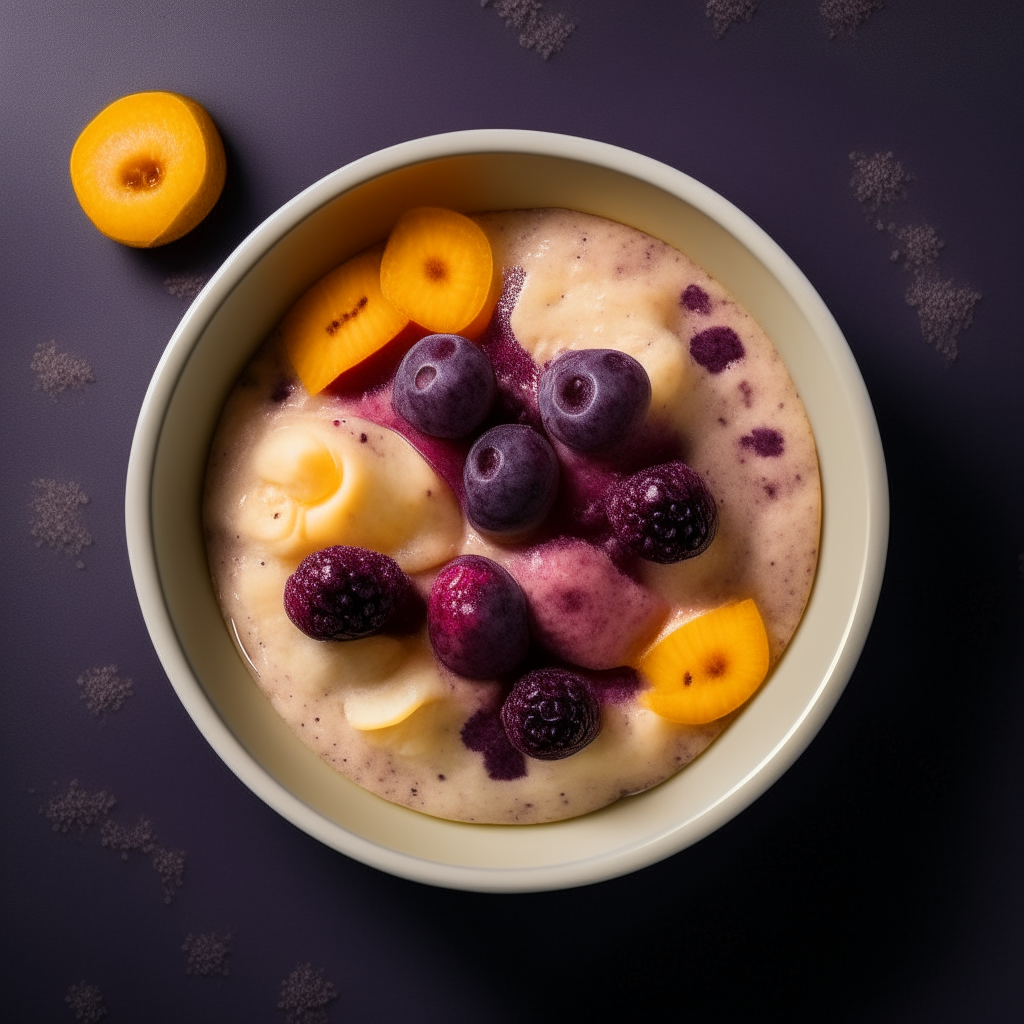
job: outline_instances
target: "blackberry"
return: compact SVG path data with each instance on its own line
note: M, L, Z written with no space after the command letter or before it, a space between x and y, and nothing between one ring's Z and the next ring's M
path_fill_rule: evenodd
M701 476L682 461L673 461L641 470L613 486L607 505L608 519L618 539L634 554L646 560L664 564L672 564L701 554L713 541L718 525L717 504Z
M393 559L381 553L357 547L333 546L309 554L285 583L284 605L287 615L296 627L312 639L342 641L364 638L378 633L394 618L412 596L411 581Z
M558 760L575 754L591 743L600 731L600 706L585 678L576 672L557 668L546 668L532 671L517 681L502 706L501 717L507 736L514 747L528 756L542 760Z

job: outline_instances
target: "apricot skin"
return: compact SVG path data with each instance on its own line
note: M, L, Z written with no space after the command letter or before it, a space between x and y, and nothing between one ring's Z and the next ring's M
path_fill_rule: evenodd
M159 246L180 238L198 225L213 208L223 188L227 162L221 137L207 111L190 98L171 92L154 91L131 94L109 104L85 127L75 143L70 158L70 175L75 194L84 212L102 234L125 245L142 248Z

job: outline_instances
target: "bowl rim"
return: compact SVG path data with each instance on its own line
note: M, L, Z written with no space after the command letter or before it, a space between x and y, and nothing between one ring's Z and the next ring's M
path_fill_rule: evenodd
M162 666L191 718L221 759L248 788L290 822L331 847L366 864L404 878L438 886L476 891L523 892L564 888L604 881L655 863L699 841L750 805L792 765L818 732L841 695L863 649L878 600L887 553L889 502L884 456L874 412L857 364L837 323L805 275L768 234L724 197L681 171L630 150L579 137L520 129L476 129L435 135L400 143L352 161L306 188L265 219L231 253L195 299L171 337L155 369L140 410L129 457L125 497L125 524L130 566L144 620ZM651 839L590 857L556 864L515 868L478 867L443 863L389 848L351 832L312 809L255 760L213 706L184 651L162 591L152 525L152 475L166 411L184 367L207 324L257 261L302 221L343 192L400 168L444 158L495 153L523 154L573 160L616 171L665 191L703 212L745 246L772 273L800 309L843 378L868 479L868 524L853 604L835 654L811 700L756 768L682 827Z

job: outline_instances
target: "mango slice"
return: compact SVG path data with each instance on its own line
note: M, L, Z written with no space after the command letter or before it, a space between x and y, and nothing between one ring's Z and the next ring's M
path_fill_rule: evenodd
M143 92L125 96L104 108L80 133L70 156L70 177L77 198L84 212L101 233L123 244L135 247L154 247L174 241L195 228L213 208L222 191L227 170L223 142L209 114L195 100L170 92Z
M747 599L714 610L687 622L655 644L641 659L638 667L653 686L641 694L642 704L672 722L696 725L711 722L735 710L751 697L766 677L769 666L769 646L764 624L754 600Z
M409 324L409 318L385 299L380 286L381 247L377 246L347 261L316 282L295 304L286 315L281 326L286 352L307 391L311 394L317 394L344 372L358 365L388 344Z
M470 218L450 210L432 207L410 209L399 218L388 239L380 269L381 288L385 297L412 320L432 332L459 334L472 340L479 336L489 321L500 292L500 274L495 272L490 244L484 231Z

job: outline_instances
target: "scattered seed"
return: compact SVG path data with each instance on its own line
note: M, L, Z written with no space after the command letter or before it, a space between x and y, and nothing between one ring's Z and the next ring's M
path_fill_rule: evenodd
M203 977L209 977L214 975L228 976L230 972L227 957L231 954L231 933L220 936L214 932L195 934L189 933L181 948L186 955L186 973Z
M715 33L720 39L730 28L737 24L750 21L757 9L757 0L708 0L705 10L706 17L712 20Z
M90 984L84 980L79 983L70 986L64 1000L77 1020L83 1024L97 1024L107 1013L102 994L98 986Z
M30 368L36 376L36 389L42 391L55 402L59 394L69 389L80 389L95 382L95 375L92 368L86 360L57 350L55 342L52 340L37 346L30 362Z
M104 790L89 792L80 788L77 779L73 779L66 791L50 800L45 813L54 831L66 834L74 827L83 833L107 815L116 803L116 799Z
M874 213L881 207L907 197L910 185L915 181L914 176L907 172L891 151L868 156L858 152L851 152L849 158L855 169L849 184L855 197L867 212Z
M77 678L77 683L81 690L80 697L84 700L89 711L96 717L107 712L118 712L127 699L133 695L133 681L129 678L120 676L116 665L112 664L88 669Z
M898 226L894 224L888 225L888 229L898 243L898 248L894 249L890 255L891 262L901 262L904 269L917 270L930 266L937 261L945 244L932 227L926 223L912 225Z
M189 273L183 273L170 276L164 280L163 285L165 292L173 297L185 300L189 302L193 301L208 281L208 277L199 274Z
M313 969L311 964L307 962L296 966L292 972L283 980L277 1009L286 1011L286 1024L327 1024L328 1016L324 1007L337 998L338 993L333 983L324 979L322 971Z
M128 860L129 853L149 854L156 848L157 838L151 822L141 817L135 826L125 827L110 819L103 822L100 831L100 842L103 847L119 852L123 860Z
M822 0L819 10L830 39L842 33L854 36L858 28L873 13L884 8L883 0Z
M88 496L78 483L39 478L31 482L33 494L30 504L30 533L39 548L44 545L77 559L83 549L92 544L92 537L82 518L81 507L89 502ZM84 563L79 558L75 567L84 568Z
M172 851L158 845L155 849L151 862L154 869L160 876L163 888L163 902L168 905L172 903L178 889L182 886L186 857L185 851Z
M505 22L506 26L519 31L519 43L523 48L535 50L545 61L561 50L577 26L561 13L552 14L544 11L540 0L480 0L481 7L492 6L496 14Z
M905 294L907 304L917 309L922 333L925 340L934 346L947 364L951 364L958 355L957 337L972 324L974 307L981 298L981 293L968 286L943 278L936 271L928 269L917 273Z

